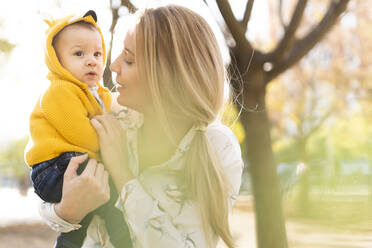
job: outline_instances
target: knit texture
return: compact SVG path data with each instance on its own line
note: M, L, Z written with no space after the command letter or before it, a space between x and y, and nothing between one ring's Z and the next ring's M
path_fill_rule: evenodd
M59 20L47 21L50 27L47 31L47 39L45 53L45 61L50 71L47 76L50 82L49 86L39 99L32 112L30 118L30 139L25 151L25 161L30 166L54 158L66 151L87 152L91 158L99 159L98 151L99 149L98 137L89 120L96 115L103 114L103 111L96 99L91 93L88 86L77 79L60 64L52 45L53 37L67 25L83 20L92 23L97 29L101 35L103 50L103 62L106 60L105 48L102 33L91 16L79 17L70 16ZM98 84L97 92L104 105L107 112L110 112L111 98L110 91Z

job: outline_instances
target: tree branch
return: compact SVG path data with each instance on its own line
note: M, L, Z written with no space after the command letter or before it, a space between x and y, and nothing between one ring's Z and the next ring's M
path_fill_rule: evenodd
M280 22L284 30L285 28L286 30L286 26L284 22L283 14L282 9L283 11L283 0L279 0L278 17L279 15Z
M287 52L295 37L295 33L302 19L305 8L307 4L308 0L298 0L297 5L294 12L293 13L291 20L288 26L284 26L285 30L284 36L283 37L274 51L273 50L272 56L270 62L275 63L282 59L284 54Z
M216 0L217 4L226 24L230 32L236 43L236 47L246 48L243 50L249 54L251 53L253 49L248 41L246 40L245 35L245 31L239 21L237 21L227 0Z
M127 7L127 8L130 13L134 13L137 9L137 7L136 7L132 4L130 0L121 0L121 6L123 6Z
M107 58L106 67L104 71L103 77L104 85L109 89L112 91L114 87L114 85L112 81L112 74L109 68L109 67L111 63L111 58L112 50L113 38L114 30L118 20L119 16L118 12L118 8L113 8L112 5L112 1L110 1L110 7L112 14L112 22L109 30L110 32L110 46L107 54Z
M346 9L347 5L350 0L332 0L327 12L317 26L303 38L299 40L294 41L290 51L289 51L288 55L284 57L285 58L274 65L273 70L267 73L267 81L265 82L270 82L274 78L287 69L296 63L310 51L325 35L333 26L337 22L338 18Z
M246 6L244 15L243 19L241 23L243 25L243 29L246 30L247 28L247 26L251 16L251 14L253 7L254 0L248 0Z

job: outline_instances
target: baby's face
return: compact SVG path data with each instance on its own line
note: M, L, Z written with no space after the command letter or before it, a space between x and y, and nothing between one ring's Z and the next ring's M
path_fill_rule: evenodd
M98 30L87 27L77 25L73 25L65 28L59 35L54 46L59 60L62 66L72 74L75 78L89 86L95 86L100 80L103 74L103 60L102 56L103 50L101 37Z

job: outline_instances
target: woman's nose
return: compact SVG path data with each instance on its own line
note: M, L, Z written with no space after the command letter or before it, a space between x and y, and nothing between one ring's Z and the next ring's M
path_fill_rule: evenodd
M117 72L117 68L116 64L117 60L116 58L113 62L112 64L111 62L111 66L110 64L109 69L113 72Z

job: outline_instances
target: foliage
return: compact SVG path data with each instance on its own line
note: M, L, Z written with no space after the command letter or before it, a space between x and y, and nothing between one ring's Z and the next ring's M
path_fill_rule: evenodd
M372 152L372 133L370 124L372 119L371 97L372 89L372 55L368 52L371 48L372 38L365 25L371 21L371 16L367 10L371 3L364 2L359 4L352 4L348 12L341 18L341 24L336 26L327 36L322 43L318 44L302 61L269 84L266 97L272 129L273 148L278 162L291 162L300 160L300 153L298 145L301 141L306 141L305 150L309 163L316 175L321 176L329 170L335 170L326 166L337 166L338 163L344 163L348 166L354 166L352 162L361 159L371 160ZM311 15L303 20L309 23L313 21Z
M3 39L0 38L0 52L7 54L8 54L12 51L15 46L14 44L8 42L7 40Z
M8 41L8 40L1 37L0 38L0 53L6 54L6 55L10 54L10 53L13 49L16 46ZM0 30L1 32L2 23L1 19L0 22Z
M238 117L239 111L237 110L235 105L230 104L226 104L224 107L222 117L222 122L231 128L231 129L236 136L240 144L242 144L245 138L245 135L244 130L242 124L239 120Z
M25 174L29 173L29 167L25 164L24 159L24 152L26 144L27 144L28 138L23 138L21 139L17 139L10 142L0 153L0 170L2 174L18 178L21 178L25 176Z

